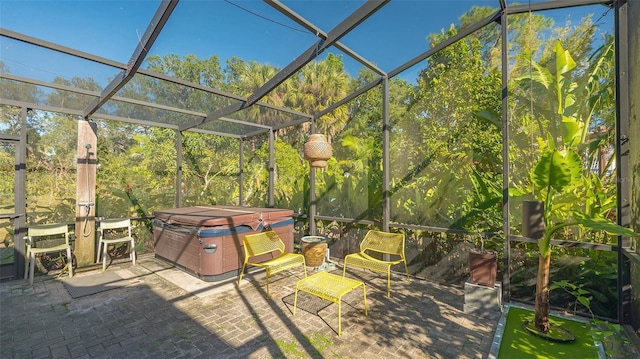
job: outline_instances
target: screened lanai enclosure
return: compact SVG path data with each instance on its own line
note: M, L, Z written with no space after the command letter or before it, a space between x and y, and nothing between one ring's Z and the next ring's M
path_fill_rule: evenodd
M573 212L640 230L640 24L640 1L575 0L539 1L482 0L452 1L179 1L25 2L0 2L0 96L2 280L24 276L25 234L30 225L50 223L75 223L74 254L77 267L95 264L96 226L102 219L128 217L134 221L139 253L153 253L153 211L170 208L211 205L270 207L294 210L296 242L304 235L326 236L332 258L354 252L367 229L405 233L411 275L461 285L468 279L467 253L480 248L498 252L498 275L506 301L532 302L535 292L538 245L523 232L523 202L537 199L554 205L547 212L548 223L559 223ZM559 287L551 291L551 306L585 312L640 328L640 239L614 236L573 225L555 233L552 242L551 281ZM539 175L549 150L572 154L564 159L578 165L567 181L553 188L540 186ZM326 136L334 154L325 168L311 168L302 153L306 140L315 132ZM585 289L592 305L586 309L565 288ZM44 267L62 265L53 257ZM548 167L549 178L561 175Z

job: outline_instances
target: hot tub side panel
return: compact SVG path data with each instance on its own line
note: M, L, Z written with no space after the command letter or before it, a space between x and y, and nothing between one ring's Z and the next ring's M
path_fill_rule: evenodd
M258 233L265 230L261 227L254 231L247 227L238 227L223 235L215 235L204 230L200 232L200 238L203 243L203 247L209 244L216 244L219 249L221 248L222 255L215 256L207 253L201 248L198 275L205 276L216 275L223 273L233 272L234 275L238 275L244 261L244 249L242 243L242 239L244 235ZM272 223L271 227L282 239L285 245L285 252L293 252L293 219L287 219L276 223ZM274 257L274 255L267 254L252 259L252 261L262 262Z
M198 267L200 247L197 229L189 228L185 228L168 225L156 220L153 225L154 245L154 251L155 255L164 259L171 263L176 264L190 271L196 272Z
M242 267L244 256L244 251L242 245L242 237L247 234L258 233L264 230L261 226L254 231L251 227L245 226L222 230L210 229L197 230L193 228L185 228L166 224L156 219L154 226L155 254L182 269L207 281L218 281L239 275L239 271ZM276 223L271 224L271 228L282 238L287 252L293 252L293 219L286 219ZM270 259L272 255L264 255L254 259L260 262Z

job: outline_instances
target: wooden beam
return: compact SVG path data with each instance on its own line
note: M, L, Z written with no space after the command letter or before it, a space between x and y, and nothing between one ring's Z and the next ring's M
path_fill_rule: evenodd
M77 262L78 267L86 266L95 263L95 225L96 181L97 139L97 128L96 123L82 120L78 121L78 128L76 186L77 190L76 199L75 242L75 247L74 252Z

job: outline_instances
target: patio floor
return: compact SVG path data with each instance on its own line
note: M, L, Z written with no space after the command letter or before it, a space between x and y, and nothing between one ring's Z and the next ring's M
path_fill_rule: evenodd
M149 255L140 257L135 267L129 262L113 265L107 271L114 271L127 280L125 287L73 299L63 284L67 277L57 278L47 275L36 276L33 288L23 279L0 284L0 358L13 358L305 358L484 358L489 353L500 312L479 316L463 313L463 288L413 278L409 284L399 273L392 278L391 298L386 298L386 276L354 269L351 277L359 276L366 281L368 316L364 316L361 290L355 290L343 297L342 314L342 336L337 335L337 305L300 293L296 316L291 315L295 282L302 277L298 269L274 275L270 285L271 297L266 299L263 273L248 273L239 289L234 279L224 283L209 283L201 281ZM76 277L95 275L99 270L76 273ZM341 274L340 265L334 272Z

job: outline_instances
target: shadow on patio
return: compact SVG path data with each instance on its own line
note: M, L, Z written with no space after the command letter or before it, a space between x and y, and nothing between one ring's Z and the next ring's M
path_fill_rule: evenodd
M57 279L44 275L38 276L32 288L23 280L1 283L0 293L2 332L0 339L1 357L138 358L142 357L167 358L185 357L220 358L419 358L482 358L488 355L499 316L498 312L482 317L463 313L463 288L413 278L409 284L398 273L393 277L391 298L386 298L386 276L354 269L350 274L366 281L368 316L364 316L361 290L356 290L343 297L342 320L342 336L337 335L337 305L299 293L297 316L292 315L293 292L301 273L296 270L275 275L271 285L271 299L265 298L263 273L250 272L239 289L234 279L224 284L203 282L150 256L142 256L134 268L127 262L110 268L129 280L128 286L74 299L70 296L63 284L67 277ZM92 271L77 274L83 276L99 273ZM342 273L339 265L335 273Z

